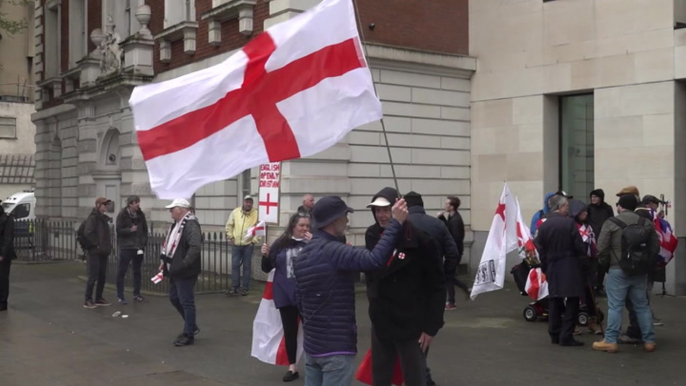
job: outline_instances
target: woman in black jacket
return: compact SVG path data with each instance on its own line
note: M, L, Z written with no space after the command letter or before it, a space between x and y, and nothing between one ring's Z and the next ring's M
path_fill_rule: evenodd
M279 310L284 331L286 349L289 361L289 369L283 378L283 382L290 382L300 378L296 366L297 354L298 323L300 316L296 301L296 294L297 288L294 273L294 262L299 253L311 237L310 230L310 218L308 214L298 213L290 218L288 226L283 234L269 247L266 243L262 247L262 271L268 273L274 270L273 287L273 298L275 306Z

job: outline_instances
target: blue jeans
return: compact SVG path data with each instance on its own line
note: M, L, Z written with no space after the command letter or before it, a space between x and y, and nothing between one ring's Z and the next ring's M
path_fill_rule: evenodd
M621 269L610 269L606 277L606 289L608 300L608 320L605 335L605 341L609 343L616 343L621 331L622 317L623 312L627 298L631 301L642 333L642 338L644 342L649 343L655 342L655 336L651 311L649 305L646 291L647 289L647 275L629 276L624 273Z
M305 386L348 386L352 385L355 355L336 355L324 357L313 357L306 354L306 363Z
M172 279L170 282L170 301L181 315L184 320L184 335L191 337L194 336L194 333L197 328L196 321L196 309L194 299L194 288L197 281L197 276L189 278L177 279Z
M243 288L248 291L250 284L252 261L252 256L254 248L253 244L245 246L233 246L232 251L232 289L238 290L241 286L241 274L240 267L243 266L243 273L242 277L243 281Z

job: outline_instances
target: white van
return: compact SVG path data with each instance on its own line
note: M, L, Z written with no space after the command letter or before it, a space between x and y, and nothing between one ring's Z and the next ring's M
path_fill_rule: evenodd
M36 202L35 193L32 191L24 191L26 192L16 193L2 202L2 206L6 214L11 215L17 220L35 220L35 210Z

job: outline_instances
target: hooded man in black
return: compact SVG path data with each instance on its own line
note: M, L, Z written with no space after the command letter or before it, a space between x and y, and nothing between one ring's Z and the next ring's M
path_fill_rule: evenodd
M601 189L596 189L591 192L590 195L591 204L587 207L588 218L588 222L596 236L599 235L603 224L610 218L614 217L614 211L612 207L604 201L605 197L605 192ZM605 273L605 269L599 269L594 284L596 294L604 296L605 294L603 287Z
M395 365L399 356L405 385L410 386L424 386L426 381L426 361L425 354L433 338L443 326L443 318L445 295L445 287L442 260L436 245L429 235L419 230L408 221L403 226L402 240L385 269L366 273L369 303L369 312L372 323L372 373L374 386L390 386ZM376 223L368 228L365 237L367 249L373 250L391 219L391 206L399 196L394 188L385 188L373 197L370 205Z

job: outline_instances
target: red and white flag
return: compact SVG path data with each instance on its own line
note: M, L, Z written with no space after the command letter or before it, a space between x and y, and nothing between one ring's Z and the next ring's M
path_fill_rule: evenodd
M189 197L203 185L233 177L245 170L262 164L310 156L325 150L335 144L354 128L382 118L381 104L374 92L372 77L363 54L351 0L324 0L312 9L266 30L221 64L164 82L135 87L130 99L140 148L148 170L152 189L160 199Z
M517 224L517 206L515 198L510 192L507 184L505 184L503 191L499 200L477 272L471 294L471 299L474 300L479 294L496 290L503 288L505 280L507 253L518 249Z
M259 221L256 225L247 229L244 235L244 241L247 241L258 236L265 236L266 234L266 230L265 221Z
M542 272L541 268L532 268L529 273L525 287L525 292L534 300L539 300L544 298L548 296L548 285L545 274Z
M268 279L258 311L253 323L253 332L251 356L256 358L265 363L283 366L287 366L290 364L286 350L284 332L279 311L275 307L273 296L273 287L274 269L269 274ZM303 341L304 337L301 323L299 323L297 356L296 363L302 356L303 352Z
M529 228L523 220L520 205L518 199L516 199L517 221L517 231L518 249L520 257L524 259L524 258L538 256L538 254L532 238L531 233Z

